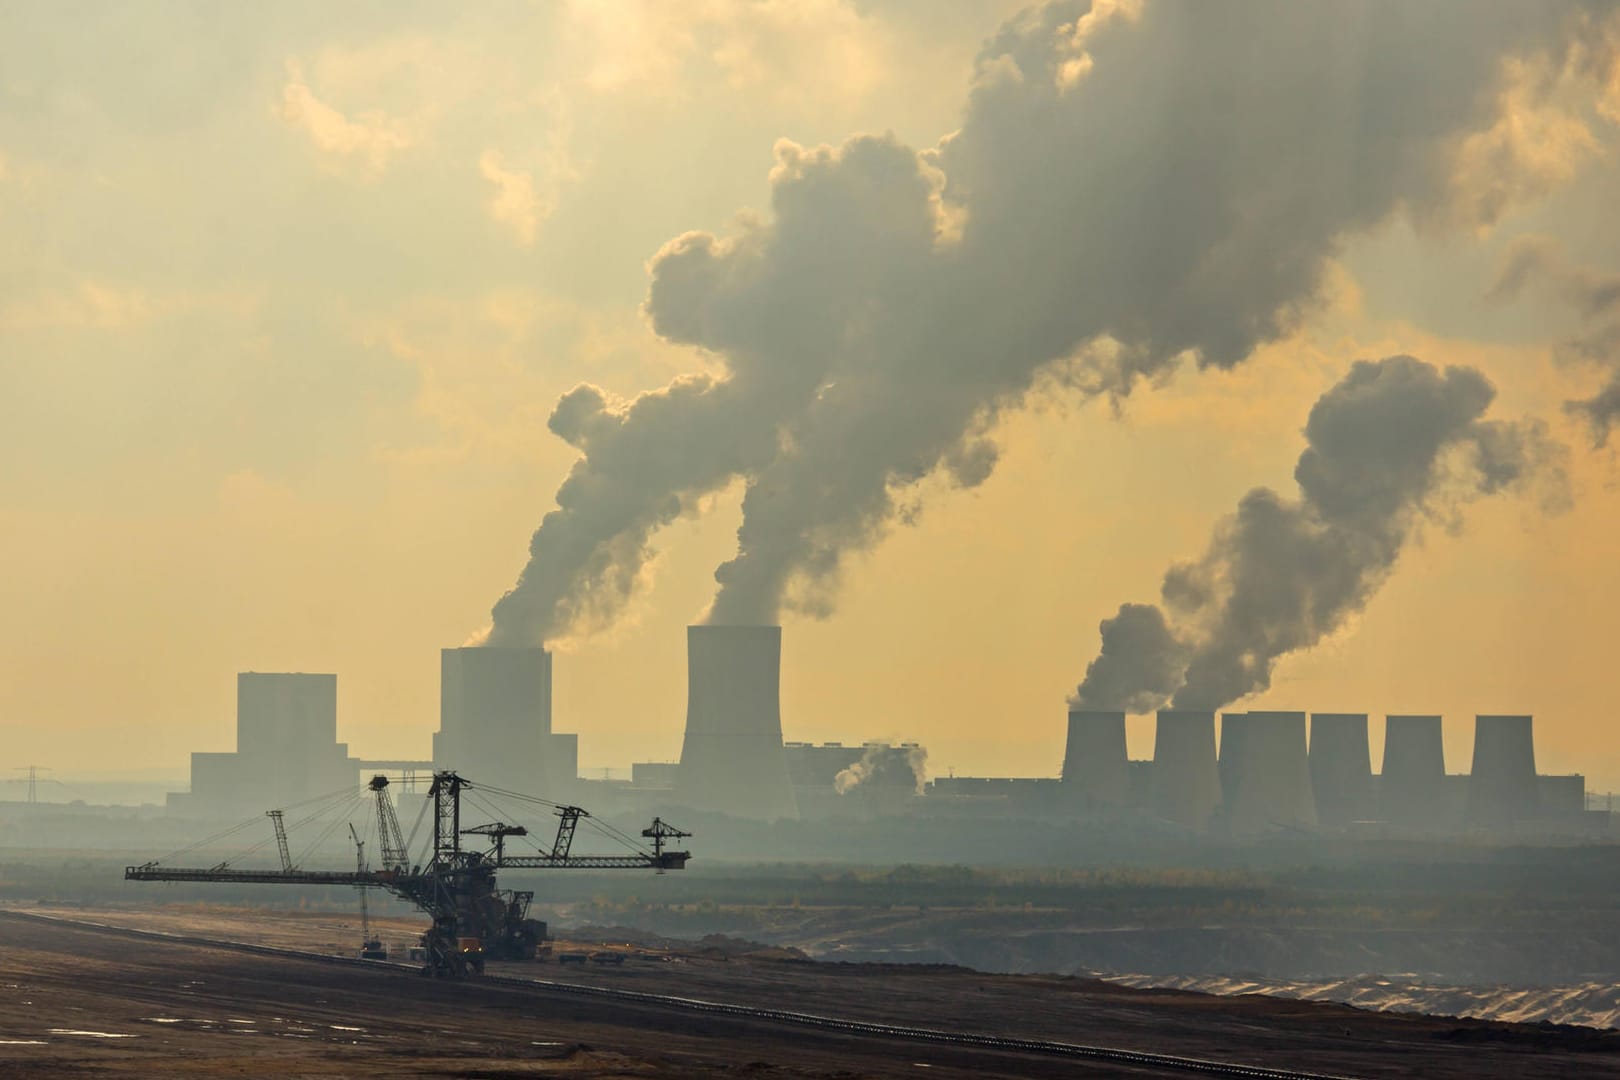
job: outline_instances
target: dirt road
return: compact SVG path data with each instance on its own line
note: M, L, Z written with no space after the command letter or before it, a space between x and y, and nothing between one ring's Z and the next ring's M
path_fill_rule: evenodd
M434 982L397 969L344 967L300 957L252 955L213 946L137 939L91 928L0 915L0 1076L480 1077L919 1076L971 1077L1152 1076L1162 1071L830 1032L753 1019L693 1013L655 1004L583 998L538 986ZM1331 1006L1132 991L1069 980L1067 985L962 972L692 956L664 962L643 960L567 976L607 985L929 1026L1023 1034L1365 1077L1620 1076L1620 1045L1607 1035L1364 1014ZM560 968L545 964L528 970L552 978Z

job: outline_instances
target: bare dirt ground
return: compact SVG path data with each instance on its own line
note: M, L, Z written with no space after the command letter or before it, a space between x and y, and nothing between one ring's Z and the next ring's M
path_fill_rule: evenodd
M563 994L540 985L438 982L387 966L356 968L184 943L125 937L94 928L0 915L0 1076L509 1077L544 1075L588 1077L1148 1076L1156 1072L998 1051L975 1051ZM1045 1038L1364 1077L1620 1076L1620 1035L1585 1030L1367 1013L1335 1005L1130 989L1077 978L985 975L957 968L812 963L780 950L754 950L735 942L615 944L611 941L559 942L558 952L615 949L628 957L622 965L500 964L501 973L948 1029ZM357 937L353 921L337 915L158 906L144 910L52 912L67 918L347 955ZM383 937L403 944L419 922L389 919Z

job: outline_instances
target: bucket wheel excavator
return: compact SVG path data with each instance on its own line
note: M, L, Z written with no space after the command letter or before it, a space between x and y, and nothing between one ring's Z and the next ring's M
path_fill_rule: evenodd
M549 851L536 845L536 854L507 852L507 840L529 836L526 826L495 821L463 827L463 793L476 785L452 771L434 772L428 792L434 823L431 854L423 864L411 865L385 775L374 776L367 786L374 801L381 865L373 870L361 864L353 871L305 870L293 864L280 811L270 812L281 860L281 869L235 868L224 862L208 868L170 867L155 861L125 868L125 879L137 881L326 885L382 889L413 904L430 918L432 924L423 936L424 975L458 978L482 972L485 960L532 960L545 936L545 924L528 916L533 891L499 889L496 876L498 870L682 870L691 855L668 844L692 835L656 818L641 834L642 844L607 826L607 832L624 840L630 851L617 855L575 854L571 848L577 826L591 815L577 806L550 804L560 821ZM517 793L483 789L521 798Z

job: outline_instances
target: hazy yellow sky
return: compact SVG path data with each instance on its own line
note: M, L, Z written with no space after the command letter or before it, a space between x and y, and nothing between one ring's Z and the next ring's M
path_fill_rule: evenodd
M812 146L871 130L927 147L957 126L978 46L1020 4L971 0L622 0L518 5L6 5L0 24L0 767L38 762L65 778L125 770L183 778L188 751L231 749L237 670L337 671L340 736L364 757L425 756L437 719L438 650L478 632L522 565L528 539L576 454L544 427L556 397L584 379L629 396L713 361L655 339L640 314L649 256L686 229L725 230L740 210L765 208L776 139ZM1486 297L1515 238L1552 237L1572 265L1620 274L1620 84L1609 101L1570 100L1510 114L1540 161L1492 228L1414 229L1401 218L1345 244L1330 303L1233 373L1195 372L1131 396L1119 413L1054 389L1001 425L1002 466L970 493L935 485L920 518L856 562L833 618L785 622L783 719L788 739L912 738L928 745L933 772L1053 775L1060 759L1065 699L1097 648L1097 624L1125 600L1152 600L1166 565L1199 552L1212 524L1257 483L1289 491L1307 409L1355 360L1401 353L1482 368L1501 389L1494 416L1541 415L1569 447L1574 509L1550 517L1525 498L1480 501L1454 531L1430 529L1354 625L1310 654L1285 660L1260 707L1446 713L1451 768L1466 769L1474 712L1535 712L1543 771L1586 771L1595 790L1620 786L1614 659L1620 636L1620 465L1560 408L1600 384L1600 372L1554 359L1582 318L1552 290L1530 288L1509 304ZM592 768L677 755L684 707L684 632L713 596L712 570L734 551L740 488L660 535L655 583L611 633L568 643L556 662L556 727L581 733L581 764ZM1151 754L1150 725L1133 722L1133 755Z

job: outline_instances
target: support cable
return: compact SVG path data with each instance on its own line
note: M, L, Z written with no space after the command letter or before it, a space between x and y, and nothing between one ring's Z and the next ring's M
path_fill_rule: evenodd
M587 813L580 816L586 826L605 838L612 840L638 855L651 856L651 851L639 840L610 824ZM476 789L486 795L494 794L555 810L564 809L566 805L542 798L487 785L478 785ZM531 835L529 840L540 854L550 854L549 850L539 846L539 841Z
M240 822L225 829L167 853L152 861L155 864L187 854L226 838L236 833L264 822L264 815L260 814ZM335 792L327 792L281 808L285 810L299 809L324 801L334 799L350 790L346 787ZM265 846L266 841L255 845L250 851Z
M318 805L311 807L309 812L285 826L289 831L298 829L320 820L333 811L346 806L347 797L354 793L344 789L329 794L320 800L328 805ZM233 857L237 859L258 853L276 840L274 834L268 838L263 838L258 842L239 852ZM295 860L295 865L301 861L306 852L300 852L299 859Z
M301 865L305 859L318 850L336 829L352 820L352 811L357 809L362 797L358 791L352 793L352 798L331 809L335 811L333 818L322 830L315 839L299 853L296 863Z
M491 823L516 824L516 816L510 813L508 808L503 808L485 801L471 791L464 791L462 796L465 801L470 803L489 817Z
M408 860L422 825L425 820L431 803L430 799L424 797L419 800L419 809L408 838L405 841L403 849ZM426 852L424 846L423 857L414 861L412 866L419 866L427 861L425 857Z

